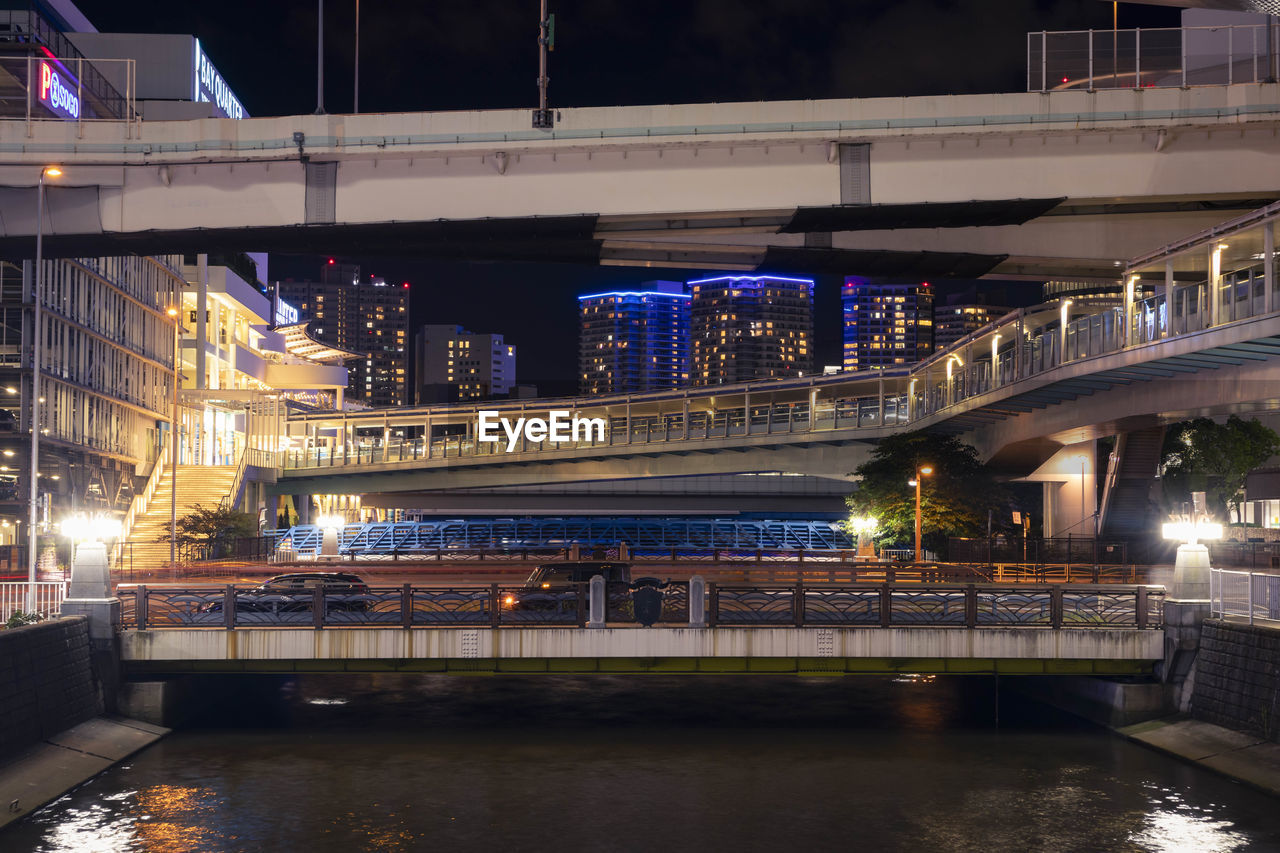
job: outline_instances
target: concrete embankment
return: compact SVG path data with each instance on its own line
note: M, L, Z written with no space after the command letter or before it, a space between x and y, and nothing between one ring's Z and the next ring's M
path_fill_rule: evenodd
M0 630L0 827L22 817L166 734L168 729L118 717L104 717L103 684L114 682L97 671L86 617L63 618L15 629Z
M1150 721L1120 728L1115 730L1127 738L1160 751L1186 760L1280 797L1280 745L1257 736L1192 719L1175 718Z

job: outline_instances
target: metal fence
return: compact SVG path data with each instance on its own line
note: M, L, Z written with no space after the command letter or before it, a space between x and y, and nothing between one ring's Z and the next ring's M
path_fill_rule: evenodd
M58 615L66 593L66 584L62 582L42 582L35 583L35 612L47 619ZM0 622L7 621L16 611L28 612L27 598L30 586L27 582L0 582Z
M1089 537L1067 537L1026 539L1001 536L986 538L949 538L947 552L949 561L964 563L999 563L1032 565L1053 564L1096 564L1112 566L1128 563L1126 542L1115 540L1099 540Z
M1253 624L1258 621L1280 622L1280 575L1218 569L1211 569L1210 574L1210 594L1211 612L1213 616L1242 618Z
M1163 587L1092 585L1019 586L1006 585L889 583L836 586L705 584L700 620L690 583L670 582L664 586L658 624L724 626L808 626L1098 628L1161 628ZM485 627L586 626L591 607L589 584L582 583L545 590L515 585L461 586L372 586L360 591L276 591L237 585L121 589L122 623L126 629L296 627ZM607 585L603 608L608 624L636 623L634 589L626 583Z
M1204 85L1224 85L1264 81L1276 77L1277 23L1257 25L1038 32L1027 34L1027 90L1032 92L1060 89L1171 88Z

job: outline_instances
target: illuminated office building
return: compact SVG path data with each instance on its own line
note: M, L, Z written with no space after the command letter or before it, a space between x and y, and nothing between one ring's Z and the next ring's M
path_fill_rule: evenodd
M948 301L945 305L935 305L934 314L934 328L935 350L942 350L969 334L978 330L1001 317L1009 311L1008 307L963 301L959 302Z
M457 325L430 324L420 327L415 336L415 351L416 402L420 404L457 402L507 396L514 386L516 371L516 346L504 342L503 334L475 334Z
M692 330L692 385L729 384L757 379L800 376L812 373L813 280L768 276L722 276L690 281Z
M634 291L614 291L578 297L580 325L579 366L579 386L582 394L597 394L639 392L681 387L689 384L690 298L681 282L648 281Z
M362 276L359 266L338 263L331 259L323 266L320 281L280 281L275 284L277 296L299 309L302 315L312 320L311 328L318 339L337 348L357 353L361 356L346 363L350 374L348 397L371 406L394 406L409 403L406 363L406 340L408 321L409 286L407 282L397 285L373 276Z
M890 368L916 363L928 357L934 350L933 304L935 296L929 283L909 284L877 284L860 277L848 276L842 288L843 328L843 369L849 371Z

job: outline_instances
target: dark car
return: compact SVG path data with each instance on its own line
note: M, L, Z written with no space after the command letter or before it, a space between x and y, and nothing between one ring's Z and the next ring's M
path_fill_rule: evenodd
M631 564L609 561L580 561L542 564L534 569L522 588L504 593L502 600L503 610L510 611L562 612L567 615L571 612L576 612L578 584L586 584L596 575L602 575L608 584L631 584Z
M310 613L313 608L315 589L323 589L326 612L363 612L369 609L369 587L363 579L355 574L343 572L298 572L275 576L251 590L238 591L235 596L235 606L238 614L260 613L265 614ZM214 601L204 607L201 612L222 612L224 602Z

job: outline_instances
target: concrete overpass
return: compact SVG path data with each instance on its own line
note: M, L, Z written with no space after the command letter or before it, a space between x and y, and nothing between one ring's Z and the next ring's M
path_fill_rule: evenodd
M562 110L554 131L530 130L527 110L130 123L0 120L1 256L28 256L34 225L30 195L41 165L57 160L66 176L49 189L46 250L51 256L234 250L419 252L438 257L831 272L924 277L1112 278L1127 259L1280 197L1280 163L1273 154L1280 129L1280 84L1266 83L1215 87L576 109Z

